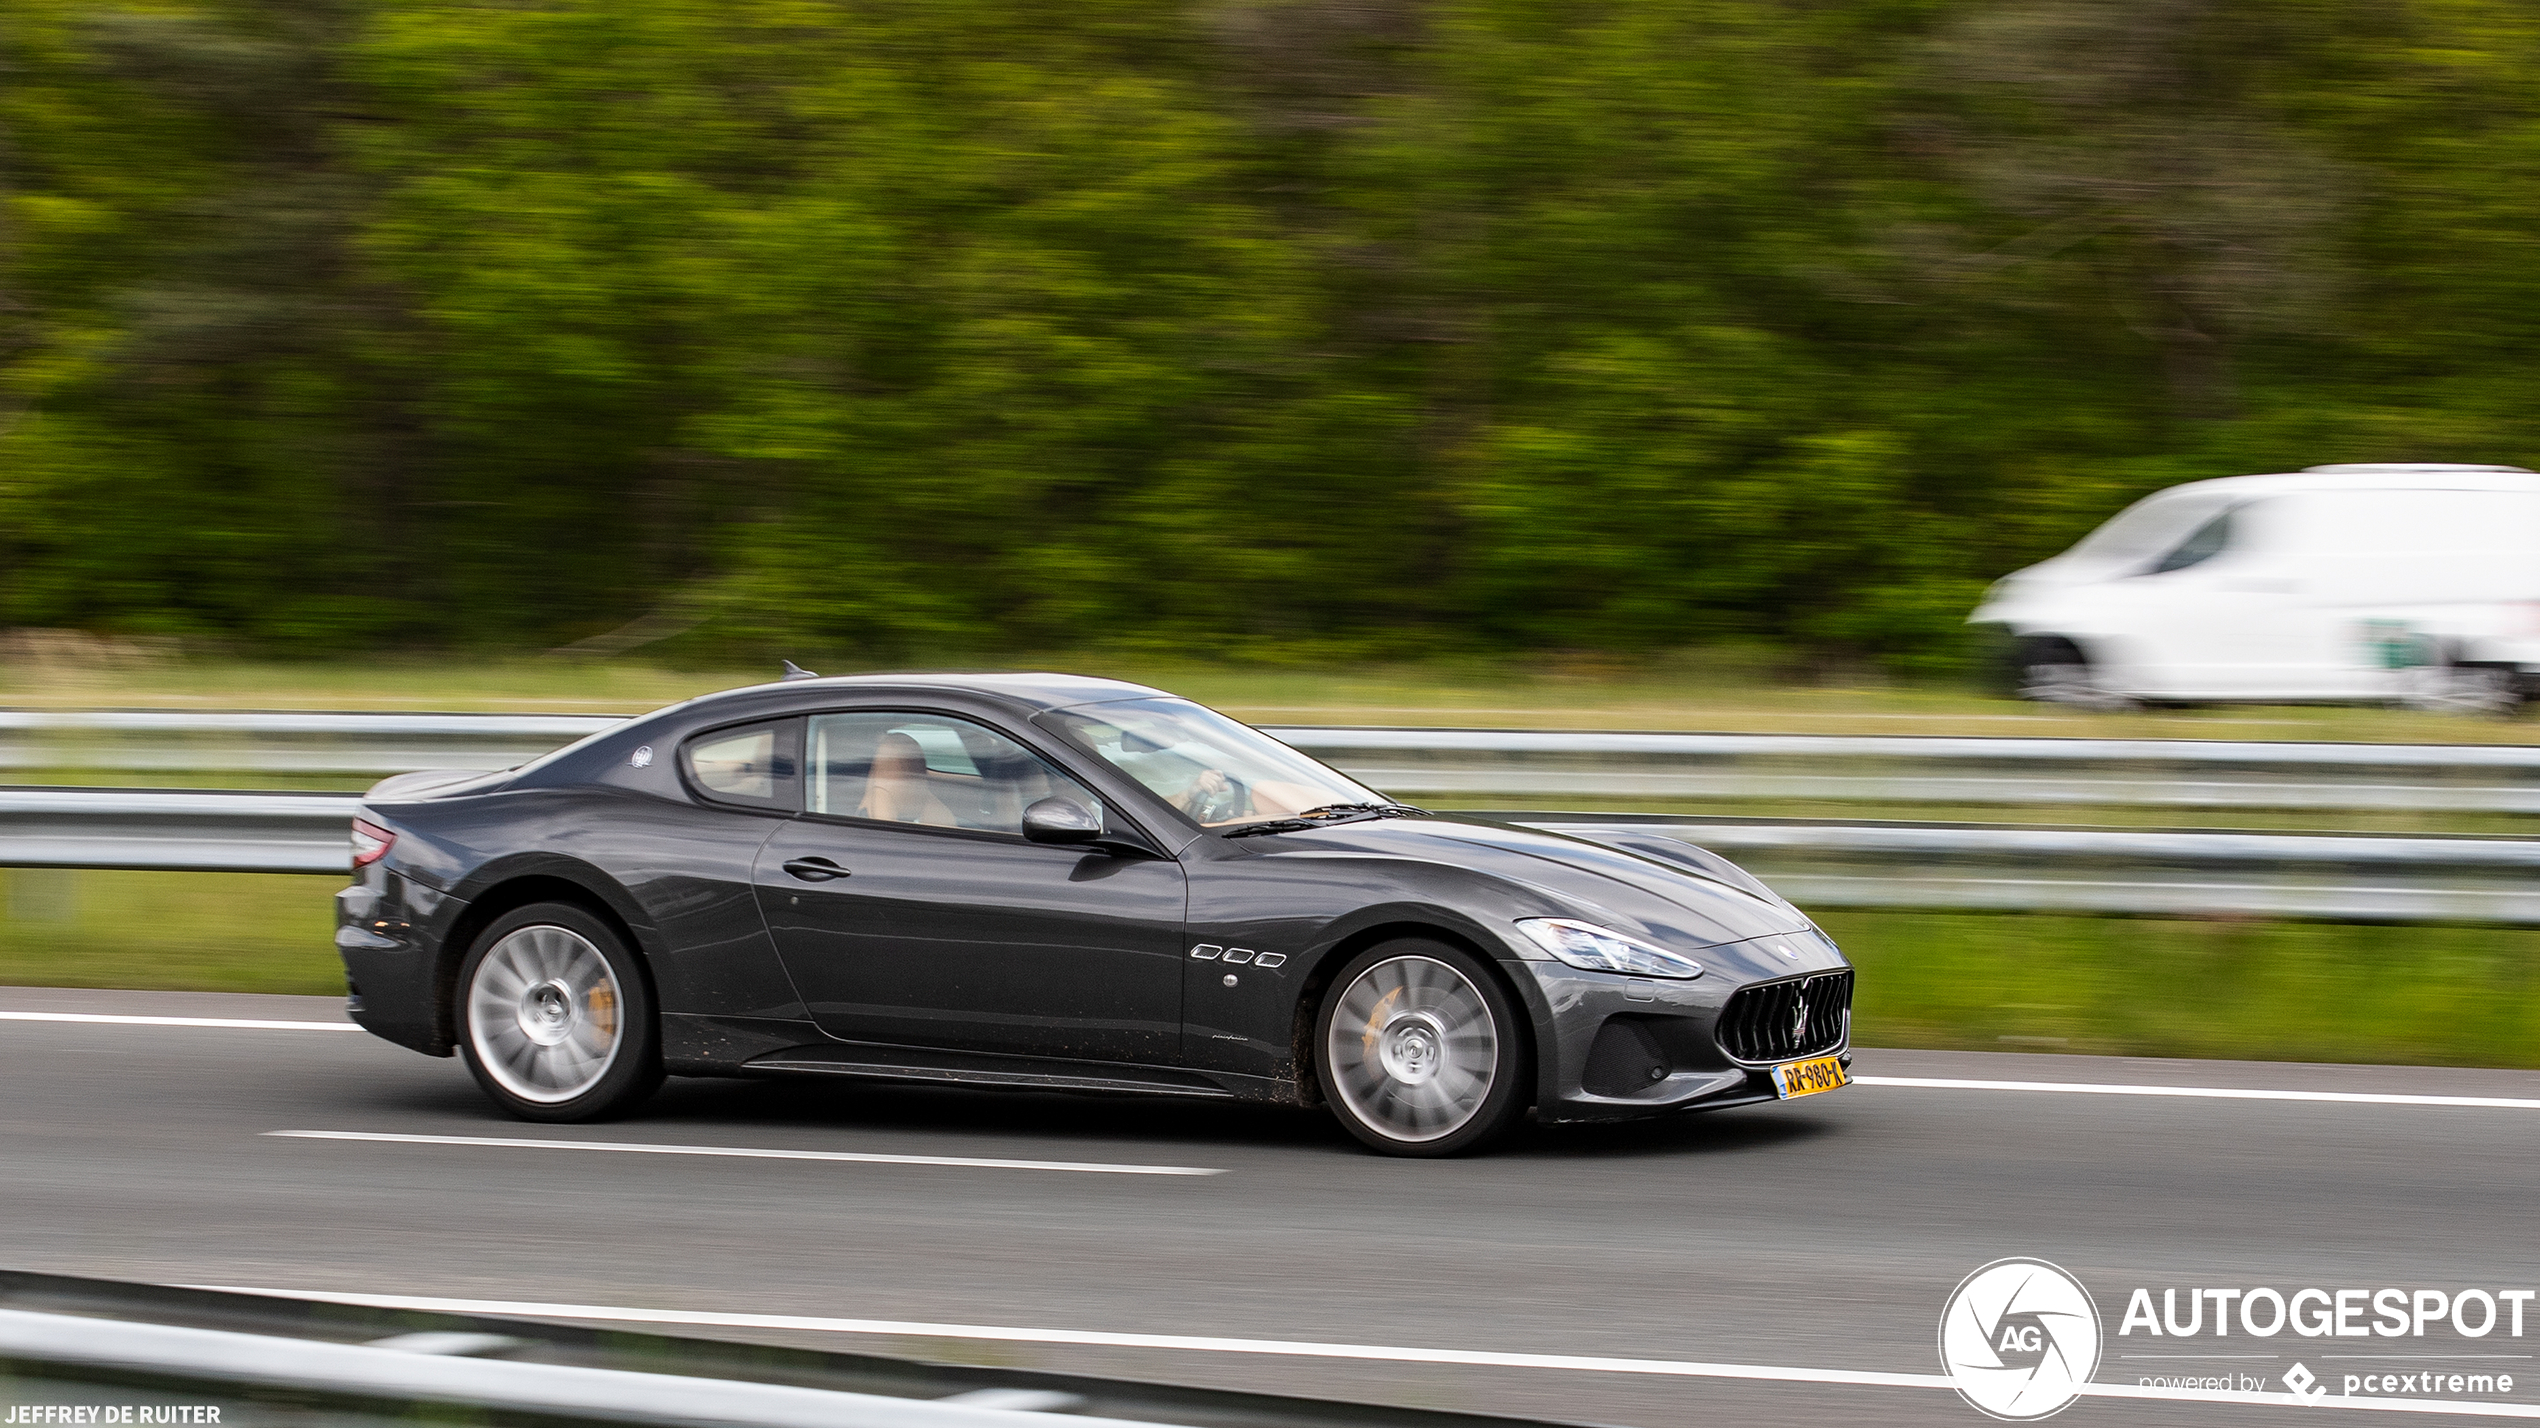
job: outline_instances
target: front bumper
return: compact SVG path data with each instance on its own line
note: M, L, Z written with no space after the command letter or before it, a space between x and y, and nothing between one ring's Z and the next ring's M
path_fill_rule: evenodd
M1849 977L1849 967L1815 969L1746 982L1723 978L1671 981L1578 970L1561 963L1530 961L1517 964L1529 980L1528 997L1539 1020L1537 1118L1548 1123L1620 1120L1746 1105L1780 1099L1770 1071L1783 1061L1835 1055L1850 1067L1848 981L1840 1026L1790 1056L1760 1061L1732 1057L1720 1042L1722 1011L1741 991L1778 989L1816 978Z

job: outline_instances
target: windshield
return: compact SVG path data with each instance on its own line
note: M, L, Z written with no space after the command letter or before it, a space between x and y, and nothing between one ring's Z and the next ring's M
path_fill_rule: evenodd
M1120 701L1054 712L1043 719L1079 746L1098 756L1205 827L1221 827L1290 816L1334 804L1384 804L1388 799L1249 726L1196 704L1168 697Z
M2118 565L2145 563L2170 551L2228 504L2228 497L2203 492L2184 494L2163 492L2143 500L2116 515L2067 552L2066 558L2081 561L2102 561Z

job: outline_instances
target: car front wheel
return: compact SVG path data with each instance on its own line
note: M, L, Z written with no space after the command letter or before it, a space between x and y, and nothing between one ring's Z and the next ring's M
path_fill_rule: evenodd
M459 972L460 1047L472 1075L487 1094L514 1117L549 1122L587 1121L627 1109L647 1098L660 1085L657 1030L647 988L631 953L613 929L589 911L567 903L528 905L505 915L480 932Z
M1354 956L1334 979L1319 1016L1315 1044L1321 1085L1327 1101L1344 1126L1363 1143L1391 1155L1430 1157L1453 1155L1477 1148L1506 1130L1525 1109L1530 1056L1526 1023L1498 980L1476 956L1443 942L1402 938Z

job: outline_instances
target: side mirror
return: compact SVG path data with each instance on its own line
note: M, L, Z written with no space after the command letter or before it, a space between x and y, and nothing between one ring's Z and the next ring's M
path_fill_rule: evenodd
M1024 809L1021 820L1021 833L1030 842L1057 845L1089 845L1103 838L1104 826L1091 811L1071 799L1053 796L1036 801Z

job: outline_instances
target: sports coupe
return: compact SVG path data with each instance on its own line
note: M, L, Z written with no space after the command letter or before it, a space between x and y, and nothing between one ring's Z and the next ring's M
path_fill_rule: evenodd
M457 1053L493 1102L522 1119L578 1122L633 1108L669 1076L797 1075L1325 1105L1360 1142L1389 1154L1438 1157L1479 1147L1530 1111L1541 1122L1604 1120L1739 1105L1834 1089L1848 1080L1851 967L1811 920L1731 862L1686 842L1623 826L1567 833L1406 807L1240 722L1151 687L1052 674L821 677L790 677L672 705L509 771L400 774L369 790L352 828L355 883L338 894L338 933L355 1020L378 1036L437 1057Z

